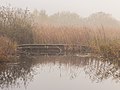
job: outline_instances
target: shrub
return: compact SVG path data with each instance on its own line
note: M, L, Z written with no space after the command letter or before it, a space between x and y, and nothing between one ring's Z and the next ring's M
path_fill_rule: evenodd
M13 40L14 42L15 40L18 44L29 43L33 43L33 38L32 33L33 35L32 31L33 27L32 21L33 23L32 18L32 17L29 11L30 10L25 9L27 10L23 10L18 8L7 7L7 6L5 7L1 6L0 9L0 35L4 35Z
M12 42L11 40L6 37L1 36L0 39L0 61L3 60L8 60L9 58L9 56L11 56L15 54L16 50L16 43Z

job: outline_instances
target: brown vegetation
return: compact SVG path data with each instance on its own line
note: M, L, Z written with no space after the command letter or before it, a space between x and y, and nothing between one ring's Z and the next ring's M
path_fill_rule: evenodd
M0 6L0 35L2 36L6 36L12 40L12 41L16 41L18 44L27 43L33 43L32 38L33 38L32 35L32 27L33 29L32 21L33 23L31 15L27 9L25 10L21 10L23 9L8 7L10 6L6 7L2 6L1 8Z
M9 55L13 54L14 50L15 50L13 41L17 44L35 43L38 44L76 44L85 45L90 47L94 50L92 52L100 54L106 57L112 57L119 58L120 36L119 37L120 31L120 22L114 19L110 16L107 14L102 13L94 14L89 17L85 19L81 19L77 14L72 13L68 13L62 12L64 13L59 13L49 16L45 13L45 11L38 12L38 11L31 13L30 13L28 9L24 10L10 7L0 7L0 54L0 58L5 58Z
M74 44L72 45L77 44L88 46L92 48L93 49L92 52L96 53L108 58L118 58L120 57L119 53L120 55L120 39L119 35L120 31L118 30L108 29L110 30L105 29L101 26L100 30L99 28L94 30L95 29L91 29L84 27L57 27L48 25L44 25L40 26L41 25L37 26L36 27L34 31L33 38L34 36L34 43L45 44Z
M0 61L3 60L7 60L9 56L14 54L15 48L15 42L16 44L29 43L33 43L33 38L32 34L33 36L32 32L33 26L32 22L34 22L31 20L34 20L30 17L32 17L30 13L27 9L25 10L23 10L19 8L14 8L7 6L9 7L0 6Z
M15 55L16 48L16 44L6 37L1 36L0 39L0 61L1 61L5 60L3 61L8 60L9 57Z

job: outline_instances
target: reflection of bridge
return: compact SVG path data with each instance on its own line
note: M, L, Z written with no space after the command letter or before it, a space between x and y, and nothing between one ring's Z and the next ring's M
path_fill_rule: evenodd
M62 55L67 53L65 52L70 52L75 53L78 52L76 53L80 52L78 53L83 52L84 52L88 51L86 52L91 51L89 50L91 49L86 46L75 45L77 44L73 45L63 44L21 44L23 45L19 45L17 48L18 52L21 54L32 54L30 55L38 54L42 55L46 54L51 55Z

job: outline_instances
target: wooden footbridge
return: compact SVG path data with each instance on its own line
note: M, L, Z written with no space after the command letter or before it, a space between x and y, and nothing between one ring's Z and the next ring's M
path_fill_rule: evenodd
M24 54L27 55L25 54L30 55L63 55L68 53L69 52L75 53L86 52L90 51L90 48L86 47L88 46L83 46L75 44L76 45L72 45L68 44L70 45L66 44L21 44L23 45L18 45L17 48L18 53L20 54Z

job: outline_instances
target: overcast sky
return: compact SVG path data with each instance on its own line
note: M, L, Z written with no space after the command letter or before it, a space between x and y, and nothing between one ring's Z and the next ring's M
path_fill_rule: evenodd
M112 14L112 16L120 20L120 0L0 0L0 5L6 5L11 4L11 6L25 8L27 7L32 10L35 9L42 10L46 10L49 15L54 13L64 11L68 11L77 13L81 16L84 17L88 16L93 13L98 12L102 12L100 11L105 12L111 14Z

